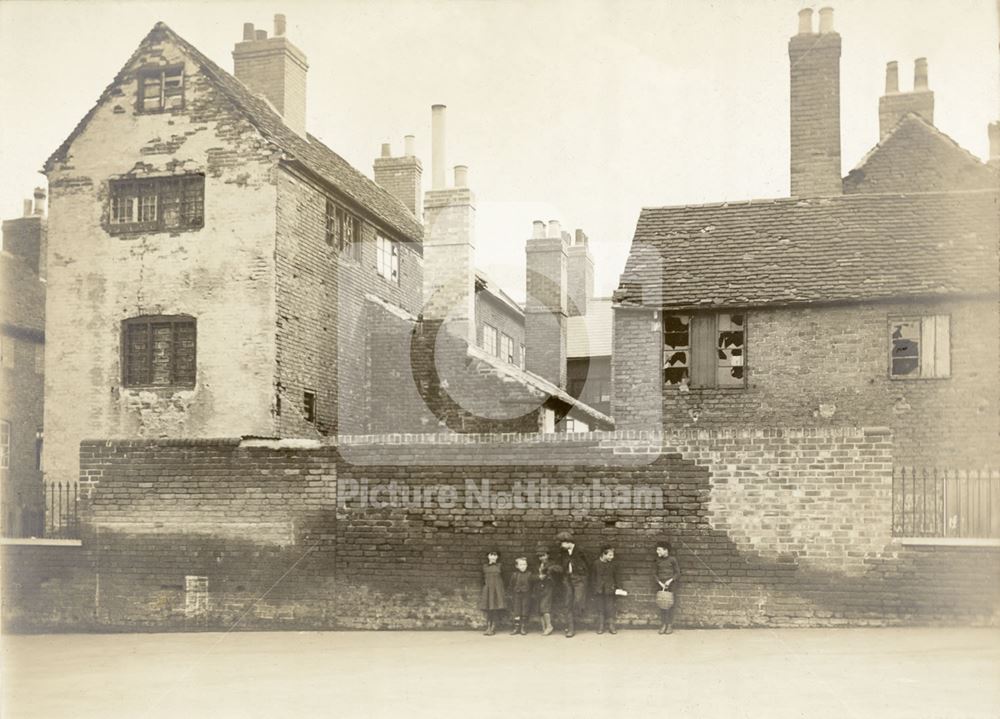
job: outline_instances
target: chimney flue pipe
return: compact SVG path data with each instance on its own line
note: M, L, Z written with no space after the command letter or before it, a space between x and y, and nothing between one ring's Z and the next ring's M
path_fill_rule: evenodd
M928 66L926 58L921 57L916 59L914 65L914 91L928 90Z
M404 138L404 153L406 157L415 157L415 135L406 135Z
M799 21L798 34L812 34L812 19L813 11L809 8L801 9L798 14Z
M432 108L432 189L444 189L446 181L445 176L446 168L446 133L445 114L446 106L442 104L434 104Z
M255 37L254 23L247 23L243 24L243 41L253 41Z
M286 31L286 18L284 14L274 14L274 36L277 37L284 36Z
M895 94L899 92L898 75L898 63L895 61L891 61L886 64L885 83L885 94Z
M833 8L829 7L820 8L819 15L819 33L822 34L830 33L834 32L833 21Z

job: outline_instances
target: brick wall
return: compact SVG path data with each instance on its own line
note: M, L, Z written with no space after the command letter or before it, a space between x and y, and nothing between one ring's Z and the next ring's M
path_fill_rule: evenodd
M662 365L661 356L662 334L660 313L652 310L616 308L614 312L614 348L612 356L612 402L613 414L618 428L653 430L663 427L662 396Z
M840 106L840 70L841 38L836 32L800 34L790 38L788 49L790 64L790 176L792 196L813 196L836 195L841 193Z
M56 162L49 172L48 261L45 478L62 481L78 477L78 443L83 436L216 436L222 434L273 434L275 285L274 278L275 191L273 150L198 70L197 65L160 32L153 32L70 143L66 160ZM205 227L188 232L111 235L104 229L109 205L109 179L130 173L137 176L182 173L205 173ZM197 375L195 388L135 390L122 387L120 322L138 315L188 314L197 320ZM142 65L185 64L184 110L136 115L137 71Z
M617 547L629 596L618 603L624 625L647 626L655 619L650 571L656 538L671 537L683 571L676 621L685 626L816 626L995 622L1000 616L1000 550L993 548L909 547L892 541L883 511L890 475L891 439L885 432L841 429L676 432L665 435L427 435L341 438L338 446L217 440L84 443L81 464L94 486L86 509L83 545L41 561L39 551L5 547L5 570L25 579L3 597L7 629L72 628L186 629L199 628L470 628L478 623L479 569L488 548L499 547L506 570L517 553L532 551L536 541L552 542L557 529L573 528L580 546L594 553L605 541ZM567 505L560 488L591 489L595 483L617 494L642 487L658 490L663 504L624 506ZM530 482L549 505L518 505ZM420 504L411 492L434 487L436 500ZM412 494L385 505L394 486ZM372 504L358 503L364 490L371 492ZM207 593L198 593L198 577L207 581Z
M1000 321L995 300L980 300L846 305L840 306L755 310L748 313L747 342L748 380L745 389L688 389L662 387L663 426L670 428L707 428L741 426L804 426L875 425L892 427L896 437L896 463L930 466L976 467L997 464L1000 428L1000 383L996 358L1000 348ZM888 378L889 316L919 316L933 314L950 315L951 377L946 379L892 380ZM631 314L616 311L615 392L620 394L615 413L620 427L651 428L647 417L628 407L649 393L633 387L645 375L650 386L660 382L652 367L653 344L659 341L658 333L644 333L640 323L635 344L622 325ZM640 350L649 353L649 368L635 367Z

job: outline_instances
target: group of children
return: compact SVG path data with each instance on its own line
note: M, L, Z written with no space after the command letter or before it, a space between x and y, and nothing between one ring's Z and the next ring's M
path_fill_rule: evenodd
M487 625L485 635L494 636L504 613L509 610L512 622L511 635L526 635L529 618L533 613L539 616L543 636L553 633L551 614L557 588L561 589L566 618L565 636L575 636L576 620L586 606L588 594L596 599L599 620L597 634L616 634L616 598L628 595L621 585L620 568L611 545L602 546L598 561L591 563L585 551L577 546L572 534L564 531L555 536L560 546L558 558L554 560L549 557L549 548L542 542L536 546L537 565L530 571L527 555L516 556L514 570L505 584L502 576L499 551L492 550L487 553L487 561L483 568L483 585L479 607L485 612ZM680 569L669 542L661 539L657 542L653 573L660 617L660 634L672 634L674 596L680 574Z

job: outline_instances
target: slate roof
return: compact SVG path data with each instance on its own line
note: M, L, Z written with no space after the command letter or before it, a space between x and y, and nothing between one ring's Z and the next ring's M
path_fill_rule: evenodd
M612 300L609 296L599 298L590 298L587 315L567 317L567 358L611 356L612 352L613 322Z
M994 189L1000 188L1000 169L987 165L933 125L914 113L907 113L896 125L887 136L871 149L843 180L843 189L846 194L866 192L898 192Z
M375 213L406 239L421 240L423 233L422 226L402 202L352 166L313 135L308 134L308 141L286 126L279 113L265 99L254 94L241 82L213 62L162 22L158 22L142 41L139 47L95 105L81 121L70 135L45 163L44 170L49 171L57 161L65 160L71 144L115 86L124 80L126 71L145 46L167 39L173 42L186 53L199 65L204 73L266 139L285 153L285 160L297 161L355 202Z
M1000 209L997 190L900 194L859 194L807 199L795 198L690 206L644 208L640 214L626 267L614 296L615 303L665 308L736 307L964 294L996 294L998 290L998 245L1000 241Z
M27 330L32 335L39 336L45 331L45 284L33 270L31 266L21 258L7 252L0 252L0 321L5 331Z

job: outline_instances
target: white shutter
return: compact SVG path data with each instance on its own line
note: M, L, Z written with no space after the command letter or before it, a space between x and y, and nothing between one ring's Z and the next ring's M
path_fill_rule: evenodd
M937 315L933 317L933 323L935 326L935 343L933 346L933 351L935 359L935 377L950 377L950 317L947 315Z
M936 376L935 367L936 354L935 349L936 324L934 316L926 316L921 319L921 333L919 349L920 372L919 376L923 378L931 378Z

